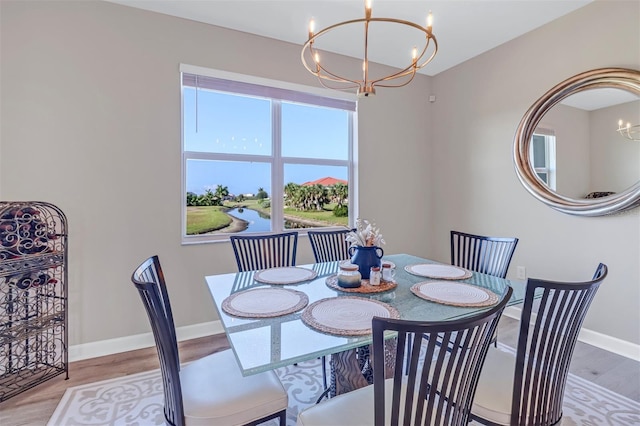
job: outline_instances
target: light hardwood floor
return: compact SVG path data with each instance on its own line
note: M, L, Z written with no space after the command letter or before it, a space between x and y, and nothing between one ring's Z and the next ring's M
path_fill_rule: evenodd
M578 376L635 401L640 401L640 362L636 361L578 341L570 366L570 372ZM519 331L519 321L503 316L499 322L498 340L502 343L515 348Z
M65 380L61 375L0 404L0 426L41 426L46 424L65 391L69 387L117 377L158 368L157 356L154 347L140 350L70 363L69 380ZM636 401L640 401L640 363L579 342L575 350L570 372ZM228 344L224 335L214 335L180 343L181 361L186 362L226 348ZM500 323L498 337L500 342L515 348L518 332L518 321L503 316Z
M159 368L158 358L155 347L69 363L69 379L65 380L63 375L54 378L12 398L0 404L0 426L42 426L46 424L67 388L79 385L128 375ZM179 343L179 349L181 362L187 362L230 347L224 334L220 334L191 340Z

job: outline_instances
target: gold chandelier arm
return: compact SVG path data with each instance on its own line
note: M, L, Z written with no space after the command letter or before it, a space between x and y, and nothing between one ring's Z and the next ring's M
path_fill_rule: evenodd
M366 8L366 18L364 26L364 53L363 70L364 86L367 87L367 83L369 80L369 72L368 49L368 44L369 26L371 10Z
M427 65L436 55L438 48L436 39L433 36L427 39L427 42L422 52L415 62L416 64L420 62L421 59L429 48L431 39L433 40L434 46L434 50L427 60L419 65L414 65L412 64L394 74L374 80L371 84L378 87L401 87L410 83L413 79L417 71ZM379 84L377 83L405 77L405 76L411 75L410 79L403 83L399 84Z
M319 79L319 83L324 87L329 89L343 91L349 91L355 88L359 88L359 84L351 84L340 87L330 85L325 82L325 79ZM346 84L349 82L339 82L342 83ZM330 81L335 81L333 80L327 80Z
M301 51L301 60L305 68L311 73L317 77L322 86L332 89L345 90L356 88L359 96L368 96L375 93L375 87L401 87L410 83L414 78L417 71L427 65L435 56L438 50L437 40L433 35L430 21L431 13L426 27L405 20L392 18L372 18L370 5L366 5L365 10L365 17L337 23L321 30L316 33L313 32L313 20L310 24L309 36ZM404 25L419 30L425 34L426 40L420 55L414 53L412 61L409 66L394 73L374 80L369 80L369 57L368 53L369 31L370 22L380 22ZM354 24L364 23L364 57L362 67L362 80L357 80L341 76L326 69L319 58L318 50L314 48L314 42L327 33L339 27ZM427 59L423 60L431 45L433 41L433 51ZM341 87L335 87L332 83L338 83ZM402 81L391 82L402 78Z
M301 54L301 59L303 64L308 71L318 77L320 82L323 86L328 88L342 90L343 88L338 88L329 86L323 83L323 79L341 83L349 83L349 86L344 88L345 89L359 88L361 86L359 81L354 80L339 76L326 69L320 62L316 62L314 58L317 52L313 47L313 43L318 37L339 26L363 21L363 19L359 19L336 24L317 33L304 44ZM310 67L305 56L307 50L316 69L314 70Z
M314 59L314 64L316 65L317 71L313 72L312 73L319 77L336 82L346 83L350 83L355 85L351 87L359 87L360 83L357 81L342 77L335 74L331 72L322 66L321 62L317 62L316 63ZM312 46L310 46L309 50L313 58L315 54Z

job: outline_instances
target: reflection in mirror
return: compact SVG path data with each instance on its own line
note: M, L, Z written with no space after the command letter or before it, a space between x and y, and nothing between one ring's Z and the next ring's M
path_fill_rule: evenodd
M556 168L555 131L538 126L534 132L531 144L531 162L535 172L539 179L548 187L552 190L556 190Z
M640 123L640 96L625 90L612 88L596 88L576 93L567 97L547 111L534 131L531 143L530 159L531 165L539 179L552 190L566 197L577 199L592 198L610 195L626 190L640 180L640 142L631 140L621 135L618 131L620 119L625 123Z
M629 129L640 123L640 70L621 68L600 68L580 73L561 82L549 90L527 110L517 128L513 146L514 164L518 178L528 192L543 203L561 212L581 216L599 216L618 213L640 206L640 141L629 139L618 131L620 119L630 123Z

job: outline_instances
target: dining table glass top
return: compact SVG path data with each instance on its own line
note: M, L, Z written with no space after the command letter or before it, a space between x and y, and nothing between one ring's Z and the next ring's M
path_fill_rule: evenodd
M229 342L234 352L243 375L250 375L354 348L371 343L373 336L343 336L324 333L308 326L301 320L303 310L280 316L268 318L245 318L229 315L221 308L224 300L237 293L252 289L273 287L268 284L254 280L255 271L206 276L206 281ZM325 284L327 278L337 273L339 269L339 262L318 263L298 266L317 272L315 278L299 283L276 286L302 292L307 295L309 305L316 301L326 298L346 296L354 296L373 299L386 303L397 309L402 319L421 321L442 321L466 317L491 308L487 307L463 307L447 305L422 299L413 294L409 288L416 283L437 280L411 274L404 269L408 265L437 262L407 254L383 256L383 261L392 261L396 266L395 289L381 293L346 293L332 288ZM523 303L525 292L525 283L474 272L470 278L455 281L488 289L500 296L509 284L513 289L513 294L507 306Z

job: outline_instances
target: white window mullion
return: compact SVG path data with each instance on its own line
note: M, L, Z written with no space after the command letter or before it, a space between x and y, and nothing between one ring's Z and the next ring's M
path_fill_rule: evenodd
M357 133L354 128L357 128L357 115L353 111L349 113L349 155L348 160L351 165L349 169L348 181L349 183L348 202L349 216L349 226L353 229L355 226L355 221L359 216L358 207L359 203L357 202L358 198L358 146Z
M306 158L282 157L283 163L290 164L305 164L310 165L333 166L337 166L348 167L350 163L346 160L336 160L326 159Z
M276 232L281 232L284 228L283 199L284 177L284 166L282 158L282 133L281 110L281 101L277 100L272 100L272 150L273 156L271 190L271 200L272 230Z
M229 161L240 161L259 162L270 163L272 160L272 158L267 156L261 155L233 154L215 153L203 152L185 151L184 154L186 159L197 160Z

